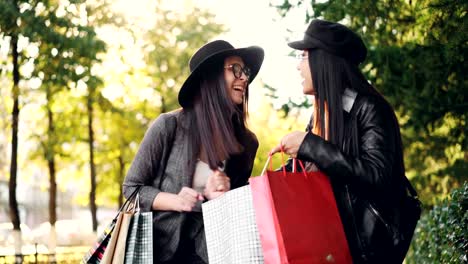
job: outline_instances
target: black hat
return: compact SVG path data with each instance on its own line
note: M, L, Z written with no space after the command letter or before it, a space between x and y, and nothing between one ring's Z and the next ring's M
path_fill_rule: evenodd
M259 71L264 58L264 50L257 46L251 46L251 47L235 49L230 43L222 40L215 40L217 41L210 42L198 49L189 61L189 65L191 73L182 86L179 92L178 97L179 104L183 107L190 105L192 101L190 101L199 87L197 81L199 80L200 76L199 72L206 68L211 63L230 56L238 56L242 58L245 64L250 68L251 72L249 82L250 84Z
M317 19L312 21L305 32L303 40L287 43L291 48L301 50L312 49L316 48L321 49L333 54L344 58L357 65L365 60L367 52L367 50L361 38L355 33L344 25L327 21Z

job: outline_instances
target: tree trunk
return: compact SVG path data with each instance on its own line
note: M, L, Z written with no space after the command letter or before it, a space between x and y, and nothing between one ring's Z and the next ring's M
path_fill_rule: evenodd
M51 225L55 225L56 219L57 221L56 210L56 196L57 190L56 186L55 173L56 175L55 168L55 159L53 156L47 161L48 163L50 178L50 190L49 211L49 221Z
M55 151L54 147L56 143L55 137L56 139L55 131L53 115L50 104L51 104L51 97L49 89L47 87L47 102L48 124L48 141L46 145L46 153L45 153L49 171L49 183L50 187L49 192L49 221L51 225L55 225L57 219L56 212L56 195L57 191L56 186L56 176L55 155Z
M49 170L49 183L50 187L49 192L49 220L51 227L49 239L48 244L49 252L55 252L57 243L57 236L55 227L56 219L56 175L55 158L55 154L54 147L56 143L55 136L55 130L54 126L53 113L50 106L51 102L51 97L50 92L48 87L47 90L47 103L48 125L48 140L46 144L46 150L45 154Z
M161 113L165 113L167 112L167 108L165 98L164 96L161 96Z
M18 58L19 56L17 48L18 48L18 36L15 34L13 34L11 40L13 63L13 86L12 91L13 99L12 122L12 138L11 161L10 169L9 190L9 200L10 218L12 222L14 230L20 231L20 221L18 205L16 197L17 177L18 132L19 116L19 85L18 87L20 76L19 71Z
M91 187L89 199L90 199L90 207L92 219L92 223L93 231L96 232L97 230L97 218L96 195L96 173L94 159L94 142L93 119L93 107L92 92L90 91L88 95L87 101L88 121L89 148L90 154L90 173Z

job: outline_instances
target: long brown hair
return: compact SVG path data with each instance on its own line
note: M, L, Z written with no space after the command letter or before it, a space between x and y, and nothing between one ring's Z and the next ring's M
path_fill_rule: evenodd
M201 74L198 91L194 98L192 106L184 108L184 112L189 116L190 120L189 136L191 141L190 146L192 153L205 157L211 169L215 170L220 166L221 162L227 159L234 154L240 153L244 148L241 143L246 130L246 125L248 93L248 89L246 89L243 105L236 105L231 99L226 87L223 69L223 60L218 60L210 64Z

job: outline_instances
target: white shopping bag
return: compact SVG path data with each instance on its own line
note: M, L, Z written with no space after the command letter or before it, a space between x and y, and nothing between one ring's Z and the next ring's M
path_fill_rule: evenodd
M227 192L216 199L203 203L202 208L209 262L211 264L258 264L263 263L263 254L258 229L256 224L251 189L249 185Z

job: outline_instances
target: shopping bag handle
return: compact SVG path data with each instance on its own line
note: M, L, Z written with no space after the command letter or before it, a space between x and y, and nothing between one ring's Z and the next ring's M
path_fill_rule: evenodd
M139 191L136 195L135 201L134 212L138 213L139 211L140 213L140 200Z
M266 162L263 169L262 170L261 174L259 175L263 176L264 175L266 170L268 166L268 164L272 163L270 162L271 160L272 155L270 154L269 154Z
M306 178L308 178L308 176L302 161L298 159L294 158L293 159L293 172L296 172L296 167L295 165L296 161L298 162L301 167L303 173Z
M262 176L266 174L265 173L267 169L268 165L270 165L270 169L271 171L273 170L272 166L271 157L272 159L272 154L269 154L266 162L264 166L260 175ZM283 174L285 177L286 175L286 173L285 166L282 166Z
M261 175L264 175L269 164L270 166L270 171L273 171L272 163L271 159L274 154L270 153L269 152L267 160L263 169ZM295 164L297 160L302 169L304 175L307 179L307 174L304 166L301 160L293 158L293 172L296 172L295 165ZM284 151L282 146L280 146L281 153L282 159L282 166L283 176L286 177L286 171L284 157Z
M139 186L134 186L136 187L134 191L132 192L128 198L120 208L118 211L118 212L122 212L123 211L127 209L125 208L128 208L130 202L138 195L139 191L142 186L143 185L137 185Z
M273 171L272 162L271 163L271 158L273 154L270 152L269 154L268 152L268 157L264 167L261 174L262 176L264 175L266 170L269 164L270 166L270 170ZM286 172L284 158L283 152L283 148L284 147L280 146L281 152L280 150L282 157L282 169L284 177L286 177Z

